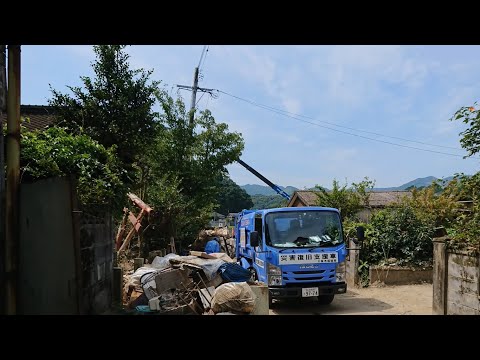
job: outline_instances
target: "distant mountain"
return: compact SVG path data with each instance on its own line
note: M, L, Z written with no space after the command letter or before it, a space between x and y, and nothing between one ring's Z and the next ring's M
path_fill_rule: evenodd
M394 187L378 188L374 188L373 191L398 191L405 190L412 187L420 188L429 186L436 180L442 180L433 176L426 176L428 177L418 178L408 182L402 185ZM250 184L239 186L242 188L251 196L256 195L262 195L269 196L276 195L280 196L272 189L266 185ZM283 187L279 186L290 195L291 195L295 192L293 191L302 190L292 186ZM453 179L453 176L448 177L442 179L447 183ZM309 189L304 190L318 190L314 188Z
M246 185L239 186L244 189L248 194L252 196L255 195L277 195L277 193L270 187L266 185L250 184L246 184ZM282 186L279 187L290 195L294 193L294 191L299 190L295 187L291 186L284 187Z
M402 185L396 187L382 188L375 188L372 190L377 191L396 191L405 190L409 188L415 187L417 188L426 187L430 185L435 181L440 179L433 176L429 176L422 178L418 178L414 180L408 182ZM453 179L453 176L448 177L442 179L447 183Z

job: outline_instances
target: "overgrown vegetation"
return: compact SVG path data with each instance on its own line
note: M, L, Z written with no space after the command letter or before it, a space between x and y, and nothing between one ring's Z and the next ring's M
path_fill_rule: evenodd
M286 206L288 202L285 198L280 195L252 195L251 198L253 203L250 209L268 209L273 208L284 207Z
M362 283L364 286L368 285L368 275L369 267L373 265L385 266L389 265L423 267L431 266L433 254L432 236L435 230L434 222L431 217L421 217L413 207L405 203L399 206L381 210L374 213L371 218L370 222L366 224L354 221L346 221L344 225L347 237L351 238L355 236L355 228L362 225L365 229L365 238L360 255L361 266L359 270Z
M472 206L457 217L457 221L451 226L451 230L454 240L451 246L459 248L464 248L480 253L480 172L471 177L467 177L463 174L458 176L459 184L457 188L460 195L460 199L464 201L471 201ZM468 153L466 157L470 157L480 152L480 109L477 101L471 106L464 106L459 109L450 120L455 121L460 120L469 127L460 133L460 144Z
M239 212L244 209L249 209L253 206L253 202L251 196L243 189L233 181L227 176L222 175L219 180L216 197L216 202L218 203L218 207L216 211L221 214L226 215L229 213L234 213Z
M121 167L116 155L114 146L107 149L96 141L86 135L75 135L67 133L64 129L56 127L50 128L41 132L37 131L31 132L22 126L21 137L21 182L27 182L38 179L44 179L55 176L66 177L74 176L77 181L77 195L84 208L107 209L121 210L121 205L124 201L123 196L125 188L121 180L124 171Z
M131 69L128 61L129 56L125 51L125 46L119 45L99 45L93 47L96 57L92 65L95 75L93 79L86 76L79 76L84 87L77 87L67 86L72 94L68 94L52 89L52 98L48 102L54 108L57 124L68 129L71 134L86 134L107 148L115 145L116 153L125 171L122 181L132 187L138 180L139 173L133 168L134 164L139 162L139 158L157 135L158 119L158 114L153 111L159 82L150 80L152 71L136 70Z
M217 123L209 110L202 111L190 124L189 114L182 99L174 99L165 92L161 91L158 96L163 112L160 118L160 126L157 136L144 156L144 199L156 209L161 215L152 226L151 231L144 235L153 242L164 244L172 236L186 244L193 241L201 228L208 222L212 212L218 207L217 194L221 185L217 179L228 175L225 167L240 157L244 144L240 134L228 131L228 125L224 123Z
M470 177L463 175L459 175L456 182L453 185L458 194L458 200L462 201L465 205L459 207L454 221L449 223L447 229L452 240L449 245L453 248L462 249L479 253L480 251L480 190L480 172Z
M460 174L443 187L437 183L422 189L412 189L412 197L407 197L385 209L373 213L370 222L367 224L347 219L344 223L346 234L350 238L355 236L355 228L360 225L366 227L366 239L360 253L361 269L360 276L364 285L368 284L368 270L371 265L391 265L424 267L432 265L432 238L437 227L444 227L452 239L450 246L474 251L478 251L478 241L480 237L480 221L478 214L477 201L469 208L462 205L461 201L468 201L474 199L480 184L480 174L469 177Z
M403 198L399 203L373 214L370 223L366 224L359 223L345 215L344 227L347 237L354 237L355 228L360 225L366 227L366 236L360 256L360 265L359 269L361 280L365 286L368 282L368 270L371 265L404 265L425 266L431 264L433 247L431 241L436 227L445 227L451 240L449 247L479 253L480 249L480 172L472 176L458 174L447 184L437 181L428 187L420 189L411 188L412 196ZM461 120L469 127L461 133L460 144L468 153L467 157L480 153L480 111L476 102L473 106L463 107L456 112L451 120ZM343 203L348 209L351 202L344 200L346 189L333 186L337 191L337 195L323 196L332 203ZM337 201L330 201L334 197Z
M336 179L333 180L332 189L328 190L320 186L316 185L315 187L318 191L316 194L318 198L317 203L318 206L329 207L338 209L341 215L342 221L346 219L353 218L355 217L358 211L365 207L369 207L369 192L373 189L375 182L365 177L364 180L358 183L352 183L349 188L347 181L342 187Z

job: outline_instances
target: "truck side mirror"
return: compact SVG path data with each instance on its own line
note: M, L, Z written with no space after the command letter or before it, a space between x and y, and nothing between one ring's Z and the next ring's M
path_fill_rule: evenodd
M356 237L358 242L360 242L364 241L365 237L365 230L363 226L360 226L356 228Z
M258 233L257 231L254 231L250 232L250 245L253 247L257 247L259 244Z

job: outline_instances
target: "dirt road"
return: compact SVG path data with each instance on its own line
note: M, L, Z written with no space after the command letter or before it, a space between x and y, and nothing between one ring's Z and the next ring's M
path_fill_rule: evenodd
M329 305L318 305L314 299L304 299L300 302L275 302L273 309L270 309L270 315L388 315L431 315L432 311L432 298L433 290L431 284L422 284L418 285L412 285L372 287L348 290L346 294L336 295L334 301Z

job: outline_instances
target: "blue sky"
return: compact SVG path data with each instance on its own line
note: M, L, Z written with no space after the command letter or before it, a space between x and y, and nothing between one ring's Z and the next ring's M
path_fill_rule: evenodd
M217 89L254 102L307 117L302 119L335 129L394 143L437 151L465 155L459 144L459 132L465 129L464 123L448 121L459 107L473 104L480 96L480 46L277 46L211 45L201 68L203 77L198 86ZM376 181L376 187L398 186L417 177L434 176L441 178L460 172L472 174L478 171L479 159L468 159L404 148L338 132L294 119L257 107L221 93L216 100L206 95L197 103L200 110L209 108L218 122L226 122L230 129L243 133L245 148L242 159L276 184L301 188L319 185L330 187L333 179L355 183L366 176ZM48 86L67 92L66 85L81 85L80 75L93 75L90 64L95 58L91 46L22 46L22 104L46 104L51 94ZM176 84L192 85L194 67L198 65L203 46L155 46L127 46L132 67L154 70L152 78L160 81L177 95ZM228 169L233 180L241 185L249 183L264 184L238 164L231 164ZM428 146L350 130L321 122L417 141L456 148L460 150ZM180 91L183 97L190 105L190 92Z

